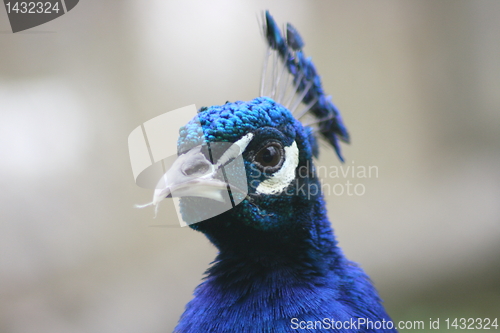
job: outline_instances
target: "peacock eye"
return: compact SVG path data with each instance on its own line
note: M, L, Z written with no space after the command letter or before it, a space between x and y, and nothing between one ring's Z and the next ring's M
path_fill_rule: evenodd
M284 158L284 152L283 148L280 143L275 142L271 142L266 145L259 150L254 156L253 160L256 165L270 172L276 171L282 165Z

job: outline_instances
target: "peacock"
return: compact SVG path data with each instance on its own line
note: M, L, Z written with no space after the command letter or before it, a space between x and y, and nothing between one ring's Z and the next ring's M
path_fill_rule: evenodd
M182 217L192 229L203 233L218 249L218 255L206 273L204 280L195 290L194 297L187 305L175 329L177 333L236 332L397 332L369 278L359 266L346 258L337 244L327 213L320 183L313 162L319 153L318 139L322 139L331 145L343 163L340 142L349 143L350 137L337 108L323 90L320 78L312 61L303 54L304 42L297 30L289 23L281 30L267 10L262 16L261 23L267 45L259 97L249 101L227 102L221 105L200 108L196 117L179 130L178 157L162 179L162 184L155 192L153 201L155 205L167 197L178 197ZM233 205L216 213L217 205L222 205L229 199ZM237 158L241 161L238 168L233 166ZM240 183L227 180L236 178Z

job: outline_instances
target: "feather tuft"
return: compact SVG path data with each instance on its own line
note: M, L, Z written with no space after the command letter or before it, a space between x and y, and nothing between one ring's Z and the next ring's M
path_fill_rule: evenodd
M261 96L268 96L289 109L297 119L301 119L305 115L309 114L315 119L306 125L317 125L317 132L334 148L337 155L343 163L344 160L339 142L350 143L350 137L337 107L331 102L331 98L324 93L321 80L311 59L306 57L302 50L304 42L297 30L289 22L286 26L286 38L281 31L273 18L267 10L264 15L263 32L268 45L264 62L261 84ZM300 111L296 111L301 103L306 106ZM276 59L281 60L279 65Z

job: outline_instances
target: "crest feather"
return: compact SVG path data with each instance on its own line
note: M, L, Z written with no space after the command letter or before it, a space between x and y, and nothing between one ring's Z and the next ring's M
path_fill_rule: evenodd
M322 87L321 80L311 59L306 58L302 50L304 43L302 38L298 32L289 22L286 26L286 37L282 33L272 16L267 10L264 14L262 26L267 45L261 81L260 95L270 97L290 110L294 116L302 122L304 126L315 126L314 132L319 132L322 137L331 144L340 160L344 161L341 151L339 140L349 144L350 137L338 109L331 101L331 97L325 95ZM305 106L299 110L300 104ZM309 117L309 121L304 120Z

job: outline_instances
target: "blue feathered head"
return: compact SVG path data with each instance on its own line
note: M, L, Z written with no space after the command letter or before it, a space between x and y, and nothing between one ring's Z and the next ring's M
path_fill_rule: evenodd
M310 58L305 58L302 51L303 41L294 27L287 25L287 36L283 36L271 16L266 12L263 26L268 45L268 55L265 61L261 86L261 97L247 102L228 102L222 105L201 108L197 116L180 130L178 142L178 158L164 178L164 183L156 193L154 203L167 196L180 196L180 207L183 218L192 228L205 232L217 246L221 233L237 229L241 232L282 232L288 229L303 228L303 223L314 218L303 214L310 214L312 205L322 205L320 185L314 170L313 157L318 155L317 132L333 146L339 157L343 161L338 140L348 141L349 137L338 111L328 97L324 95L320 79ZM298 119L308 117L309 121L304 124ZM302 110L297 109L301 102L304 106Z

